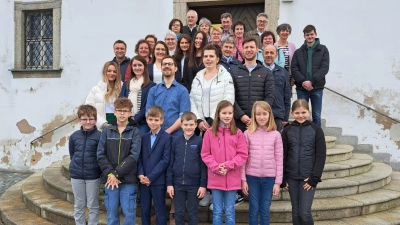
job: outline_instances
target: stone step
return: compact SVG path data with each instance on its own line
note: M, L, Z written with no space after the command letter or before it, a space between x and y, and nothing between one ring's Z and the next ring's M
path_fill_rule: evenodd
M347 159L351 158L353 150L354 150L353 146L349 145L335 145L335 147L327 149L326 158L326 163L330 163L347 160Z
M327 149L335 147L336 142L337 138L333 136L325 136L326 147Z
M324 169L321 180L328 179L339 178L351 176L363 173L368 171L371 169L371 165L374 159L370 156L365 154L352 154L351 158L343 161L339 161L330 163L326 163Z
M65 156L61 161L62 169L61 167L62 171L62 174L68 179L70 179L69 166L70 162L70 158L69 156Z

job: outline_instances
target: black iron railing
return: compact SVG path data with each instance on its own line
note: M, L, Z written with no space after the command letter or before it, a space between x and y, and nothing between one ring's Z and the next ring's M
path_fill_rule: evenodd
M57 127L50 131L36 138L29 143L32 145L38 140L41 139L45 136L55 131L56 130L61 129L59 128L63 127L68 124L72 122L73 122L79 118L76 118L72 120L65 123L58 127Z

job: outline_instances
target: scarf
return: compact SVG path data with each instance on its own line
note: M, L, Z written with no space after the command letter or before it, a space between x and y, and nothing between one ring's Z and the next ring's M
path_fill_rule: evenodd
M140 79L131 79L130 82L129 86L130 92L128 96L128 100L129 98L133 104L132 112L133 114L131 115L135 115L138 112L137 97L143 83L143 77L138 78Z

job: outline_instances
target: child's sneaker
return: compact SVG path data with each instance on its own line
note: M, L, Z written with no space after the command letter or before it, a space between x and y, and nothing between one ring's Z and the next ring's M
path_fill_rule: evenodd
M238 193L236 195L235 206L237 206L241 204L244 200L242 195Z
M207 191L205 196L204 196L202 200L199 201L199 205L202 206L207 207L205 206L209 206L212 200L212 194L211 196L210 192Z

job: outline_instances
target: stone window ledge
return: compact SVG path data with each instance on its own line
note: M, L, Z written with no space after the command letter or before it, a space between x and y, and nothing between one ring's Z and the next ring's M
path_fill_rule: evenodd
M61 76L62 69L61 68L59 69L12 69L8 70L11 71L13 75L13 78L60 78Z

